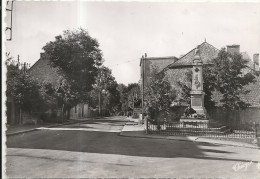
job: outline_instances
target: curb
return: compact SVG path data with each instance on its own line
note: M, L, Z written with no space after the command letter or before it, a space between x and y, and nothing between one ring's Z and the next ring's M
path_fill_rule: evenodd
M45 126L43 127L51 128L60 126L73 124L82 123L86 122L87 121L82 121L78 120L78 121L75 120L73 121L61 124L55 124L47 126ZM6 136L10 136L17 135L21 134L35 131L40 130L37 128L41 128L39 127L35 128L22 131L11 133L7 134L6 132ZM92 118L88 119L88 121L91 120L95 119L99 119L101 117L95 117L97 118Z
M186 138L190 138L189 139L185 139L181 137L175 137L175 138L167 136L155 136L143 133L145 134L141 135L130 135L124 134L122 133L126 133L126 131L121 131L119 134L119 136L126 137L142 138L159 139L174 140L179 141L190 142L205 143L216 144L230 146L241 147L245 148L260 149L260 147L248 144L249 145L245 144L233 142L234 143L228 143L228 141L224 143L216 141L217 140L206 139L198 137L192 136ZM204 140L205 141L200 141L200 139ZM144 132L143 130L142 132Z
M206 143L217 144L229 146L241 147L246 148L256 149L260 149L260 147L252 145L253 144L241 143L236 142L230 143L227 142L229 141L225 141L224 143L213 140L212 141L208 141L202 138L198 138L198 141L197 139L194 141L192 142ZM206 141L200 141L200 139L204 140ZM212 139L207 139L210 140Z
M25 133L32 132L37 130L39 129L35 128L33 129L22 131L11 133L7 134L6 132L6 136L10 136L17 135Z

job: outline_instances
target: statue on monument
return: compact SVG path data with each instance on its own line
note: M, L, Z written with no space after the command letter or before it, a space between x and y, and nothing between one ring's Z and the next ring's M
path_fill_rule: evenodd
M194 64L198 65L198 62L202 61L200 59L200 55L199 46L197 46L195 50L195 55L193 61Z
M185 110L184 113L185 117L193 117L191 116L197 112L192 108L190 104L189 105Z
M194 80L195 82L194 83L196 87L197 90L200 86L200 83L198 79L198 75L196 75Z
M197 46L195 50L195 56L199 55L199 46Z
M192 88L190 94L191 94L191 98L190 105L185 109L184 114L184 118L181 119L181 121L186 122L204 122L208 122L207 118L207 114L206 110L204 106L204 96L205 94L203 90L203 78L202 71L203 63L201 59L200 54L199 46L198 45L194 52L195 53L193 58L192 65Z

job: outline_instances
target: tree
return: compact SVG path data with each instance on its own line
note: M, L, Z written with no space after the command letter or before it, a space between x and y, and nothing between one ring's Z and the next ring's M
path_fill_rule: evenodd
M202 72L203 74L203 79L204 81L203 86L205 94L204 97L204 103L206 110L210 111L211 110L215 107L216 103L215 102L212 98L213 92L215 90L216 84L215 77L213 73L211 72L212 68L213 67L207 66L203 66Z
M180 87L182 89L181 92L180 99L178 99L182 102L190 103L191 98L190 97L191 86L192 78L192 72L193 71L189 70L185 73L185 77L184 80L180 81L177 81L177 83Z
M91 92L91 105L94 106L98 106L99 110L100 114L101 113L101 109L105 109L110 112L108 113L113 113L117 111L120 104L120 95L118 90L117 89L118 85L115 79L112 74L112 71L108 67L102 66L98 69L98 72L95 83L93 86L94 88Z
M154 122L159 125L158 121L163 121L168 119L170 112L170 106L172 102L176 96L173 90L171 90L171 86L169 82L165 77L165 76L164 72L158 73L158 69L154 66L151 76L152 76L150 82L149 80L149 84L145 89L145 111L148 115L148 119L156 121Z
M57 67L62 79L60 81L59 91L59 95L62 99L61 101L65 107L69 112L72 105L84 102L88 102L89 98L88 94L93 88L98 71L99 66L102 64L102 54L99 48L99 44L96 39L91 37L86 30L81 28L73 31L68 30L64 31L63 35L56 36L54 41L48 42L43 48L45 55L50 59L50 63L52 67Z
M120 108L122 112L126 115L129 111L133 112L134 108L139 107L140 107L141 103L141 96L140 87L138 83L131 83L127 86L123 84L119 84L117 90L119 91L120 97Z
M136 83L132 83L134 84L129 84L127 90L128 88L128 107L133 110L134 110L135 107L140 107L141 103L141 95L140 86Z
M208 110L212 109L215 105L215 103L212 99L212 92L216 91L222 94L223 98L219 101L222 103L222 108L226 110L237 110L244 109L250 105L243 101L239 95L244 94L250 92L243 87L249 84L255 82L255 76L250 72L244 74L243 71L247 66L247 61L242 58L241 54L236 53L234 54L230 54L225 51L225 49L221 49L216 58L212 60L213 66L203 66L204 91L205 93L204 101L206 109ZM191 87L190 85L186 85L182 82L178 82L184 91L183 98L188 99L190 95L189 94ZM186 74L187 81L191 81L191 72Z
M41 86L35 81L34 81L28 73L26 73L26 66L23 66L23 68L20 68L20 63L16 61L14 61L12 57L10 57L8 53L7 55L6 65L7 67L7 86L6 95L11 97L13 98L15 103L18 107L20 111L20 122L22 122L21 119L22 110L29 113L33 111L41 111L44 104L44 103L41 97L40 90Z
M119 108L122 114L125 115L126 115L127 111L128 104L127 103L127 86L123 84L118 84L117 90L119 91L120 99Z
M113 113L117 112L118 110L119 112L120 106L120 94L118 90L117 89L118 84L117 83L115 80L113 84L112 82L108 87L108 91L110 96L109 97L110 101L109 99L109 111Z
M244 86L249 84L250 83L255 82L255 76L251 73L250 72L245 74L243 74L243 69L247 68L246 63L247 65L247 61L243 59L241 54L236 53L234 54L230 54L225 51L225 49L221 49L217 57L218 58L213 59L213 61L214 67L209 70L209 71L215 78L215 89L220 92L223 96L220 102L224 104L221 106L225 109L231 110L235 110L244 109L250 105L250 104L247 103L241 100L240 94L245 94L249 92L249 91L244 89Z

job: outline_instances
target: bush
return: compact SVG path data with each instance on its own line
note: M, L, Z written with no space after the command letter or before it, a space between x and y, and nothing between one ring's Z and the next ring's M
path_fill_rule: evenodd
M158 74L158 69L155 67L152 72L152 77L150 81L149 79L149 86L148 84L145 90L145 111L151 119L159 121L165 121L169 120L170 114L170 106L172 102L176 97L176 95L175 91L171 90L171 86L168 80L165 79L165 75L163 72L159 73Z

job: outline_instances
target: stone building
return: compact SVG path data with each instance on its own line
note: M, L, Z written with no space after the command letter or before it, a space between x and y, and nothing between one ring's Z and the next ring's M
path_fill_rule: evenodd
M162 71L164 68L173 63L177 61L178 59L178 58L173 56L169 57L147 57L145 54L145 57L141 58L140 65L140 75L141 73L140 80L140 86L146 86L147 84L147 83L151 77L151 74L154 67L157 67L158 72ZM144 85L143 83L144 80Z
M191 65L195 55L195 49L197 48L194 48L186 54L184 55L180 58L174 63L172 63L163 69L163 70L166 74L166 77L171 84L172 88L174 88L177 92L178 95L180 95L181 90L177 83L179 81L189 83L191 82L186 81L186 74L190 69L191 71L190 65ZM213 46L206 42L202 42L204 43L200 44L198 50L199 50L201 59L204 65L205 64L210 63L213 58L217 57L219 50ZM169 68L173 67L176 66L181 66L181 68L179 69L175 69L173 70Z
M184 55L179 58L173 57L143 57L140 62L141 75L140 84L142 90L148 85L152 67L153 65L157 65L159 72L165 72L166 77L171 84L172 88L176 90L178 96L180 97L181 93L181 89L177 83L179 81L183 82L190 83L190 82L186 80L186 72L190 71L190 66L194 57L196 47ZM253 84L249 84L246 88L250 89L252 91L246 95L240 97L246 102L250 103L251 107L243 111L239 117L240 118L244 118L249 117L253 120L260 116L260 77L257 77L257 82ZM247 60L247 68L242 72L247 73L251 71L259 71L259 54L253 54L253 60L250 58L247 52L240 52L240 45L228 45L226 49L230 54L236 53L240 53L245 60ZM204 42L198 46L199 50L201 59L204 64L210 63L212 59L214 59L219 54L219 49L210 44L206 42ZM221 99L221 94L215 92L213 98L219 107L219 99ZM169 69L174 67L178 65L178 69ZM143 97L145 101L145 96L143 95L143 91L141 90ZM216 115L217 113L213 111L212 115ZM247 115L251 112L251 113L255 115Z
M50 83L55 87L57 87L58 83L57 83L60 77L57 71L59 69L55 68L52 68L49 63L50 63L48 58L46 57L44 53L41 53L40 58L36 63L34 63L28 71L32 77L36 80L40 82Z
M41 53L40 59L30 68L28 72L29 72L34 79L40 82L51 83L54 88L57 88L59 84L60 74L58 74L57 68L55 68L51 67L50 62L47 56L46 57L44 53ZM87 104L79 104L70 109L70 118L73 119L79 118L90 117L91 116L93 112L89 109L89 105ZM60 115L60 111L56 111L58 116ZM49 114L52 111L48 111Z

